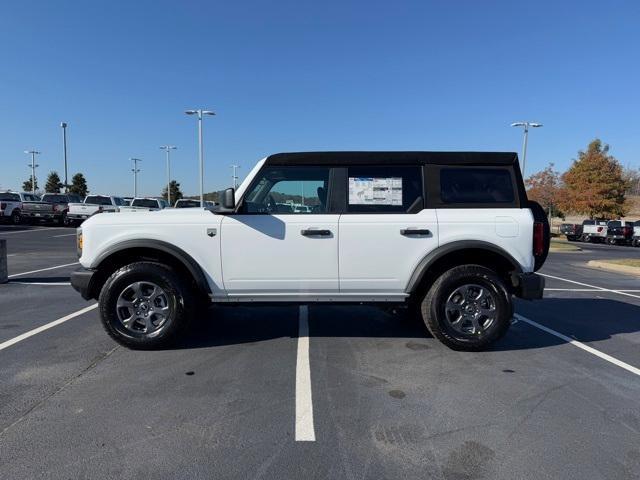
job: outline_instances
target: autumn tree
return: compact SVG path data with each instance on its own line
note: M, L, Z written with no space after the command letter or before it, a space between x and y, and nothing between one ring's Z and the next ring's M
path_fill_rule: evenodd
M560 205L564 210L587 215L591 218L605 218L609 219L624 216L628 210L626 203L625 194L629 187L628 182L624 177L622 166L609 152L609 146L602 143L599 139L595 139L588 146L587 151L578 151L578 157L573 163L569 170L563 174L562 181L564 185Z
M48 175L46 184L45 185L45 193L60 193L61 189L63 185L57 172L52 170Z
M180 185L176 180L171 180L169 184L170 191L170 195L171 203L175 205L175 202L183 197L183 193L181 192ZM167 200L167 187L164 187L162 194L163 199Z
M70 184L69 189L69 193L76 194L82 196L86 196L89 192L86 180L82 173L76 173L72 178L71 186Z
M560 199L561 185L560 173L554 169L554 164L550 163L545 169L532 175L525 180L525 184L527 188L527 197L531 200L538 202L550 216L556 216L564 218L558 207Z

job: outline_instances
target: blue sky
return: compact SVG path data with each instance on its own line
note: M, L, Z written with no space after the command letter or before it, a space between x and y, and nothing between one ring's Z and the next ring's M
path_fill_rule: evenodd
M444 1L438 2L258 1L38 1L2 2L0 11L0 188L19 188L29 174L25 149L41 149L39 176L42 182L50 169L62 172L61 120L68 122L70 172L83 171L93 193L132 194L131 156L142 158L139 191L158 196L165 181L164 157L158 146L167 143L179 146L173 154L173 174L188 195L197 193L196 120L181 113L187 108L206 107L219 113L205 122L206 191L227 187L231 180L230 164L238 163L244 176L260 157L280 151L315 150L521 150L521 131L508 127L512 121L529 120L546 124L531 133L527 171L539 170L552 161L562 171L590 140L599 136L624 165L640 166L640 27L640 2L552 2Z

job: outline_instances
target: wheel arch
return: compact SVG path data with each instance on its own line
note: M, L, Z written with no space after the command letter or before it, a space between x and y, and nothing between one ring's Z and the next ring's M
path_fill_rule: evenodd
M484 266L494 271L502 277L508 287L515 287L512 276L523 272L522 268L516 259L502 248L488 242L476 240L463 240L449 243L439 247L426 255L415 268L406 287L405 292L411 295L417 292L422 291L442 273L448 269L459 265L472 264Z
M154 261L168 265L192 280L196 289L204 295L208 295L211 291L209 284L201 267L188 253L176 246L164 241L152 239L138 239L124 241L111 246L96 257L90 268L96 272L89 286L89 293L92 298L96 298L107 279L113 272L127 264L138 261Z

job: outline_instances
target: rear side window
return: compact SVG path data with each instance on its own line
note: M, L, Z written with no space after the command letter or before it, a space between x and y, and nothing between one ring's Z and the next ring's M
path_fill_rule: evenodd
M595 225L595 221L593 220L584 220L582 224L584 225L582 226L591 225Z
M498 204L513 204L515 200L514 184L510 170L501 168L445 167L440 170L440 201L444 204L481 204L485 205Z
M621 227L622 225L623 224L619 221L611 221L608 223L608 227Z
M156 200L150 199L136 199L132 201L132 206L138 207L149 208L158 208L159 206L158 202Z
M353 166L347 168L347 205L346 212L351 213L416 213L423 209L424 203L423 199L422 172L420 166Z

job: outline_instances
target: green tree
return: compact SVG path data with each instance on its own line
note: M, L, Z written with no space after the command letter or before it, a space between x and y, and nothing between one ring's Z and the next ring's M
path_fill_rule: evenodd
M71 184L69 188L69 192L75 194L82 196L86 196L89 192L86 180L82 173L76 173L72 178Z
M169 186L171 195L170 197L172 205L179 199L183 198L183 194L180 189L180 184L175 180L170 180ZM167 187L164 187L162 194L162 198L167 199Z
M30 176L25 182L24 180L22 187L24 192L30 192L32 191L32 180ZM35 187L33 190L37 190L38 188L38 184L37 177L35 177Z
M550 163L545 169L532 175L525 180L525 184L527 188L527 194L528 198L537 202L544 208L549 216L554 216L564 218L564 214L559 210L558 206L560 202L562 184L559 172L554 169L554 164Z
M51 171L47 177L47 181L45 187L45 193L60 193L61 189L64 185L63 185L57 172Z
M563 187L560 205L567 211L588 215L591 218L605 218L609 219L624 216L628 210L625 194L629 190L628 180L624 178L622 165L609 153L609 146L602 143L599 139L595 139L588 146L587 151L578 151L578 157L573 163L569 170L562 175Z

